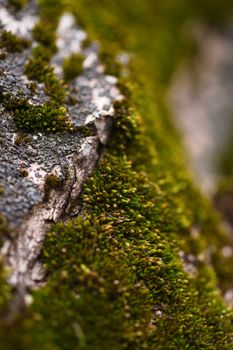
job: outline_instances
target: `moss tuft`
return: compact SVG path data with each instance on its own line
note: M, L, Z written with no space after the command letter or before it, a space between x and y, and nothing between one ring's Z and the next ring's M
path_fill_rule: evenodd
M63 65L63 69L64 77L65 81L69 82L70 81L82 73L83 69L83 64L84 58L81 54L77 53L70 56L70 57L65 59Z
M22 97L14 97L4 96L5 106L8 110L13 112L14 120L16 124L19 129L25 132L39 132L37 131L48 132L69 131L73 130L71 123L67 118L65 109L49 102L44 103L43 105L35 106L29 104L26 98Z
M0 54L0 60L4 60L6 57L6 53L2 52Z
M8 0L10 5L14 7L17 11L21 10L28 2L28 0Z
M42 21L37 23L33 30L33 38L44 47L49 48L51 54L55 52L56 52L56 47L55 42L56 36L54 30L54 26L48 22L47 22Z
M25 68L25 72L30 80L35 80L40 83L45 81L47 75L52 73L54 71L53 70L46 61L44 61L40 56L36 57L32 57L28 62Z
M22 38L19 37L15 35L8 31L4 31L1 33L0 42L0 48L5 48L10 52L12 53L21 52L26 49L29 48L30 44L31 44L29 40Z

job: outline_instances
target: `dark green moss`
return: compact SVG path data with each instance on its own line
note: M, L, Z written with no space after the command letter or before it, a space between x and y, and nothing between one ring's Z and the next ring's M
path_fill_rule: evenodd
M4 60L6 57L6 53L2 52L0 54L0 60Z
M2 185L0 183L0 196L4 194L4 189Z
M54 27L48 22L44 22L42 21L37 23L33 30L33 36L35 40L43 46L50 49L51 53L57 52L56 51L56 47L55 42L56 36L54 31Z
M81 46L82 44L82 49L86 49L91 45L91 41L89 37L87 37L82 41Z
M30 46L30 41L26 40L28 39L21 38L15 35L8 31L4 31L1 33L0 42L0 48L5 48L10 52L14 53L17 52L21 52L26 49Z
M8 236L10 232L10 230L9 225L6 219L3 215L4 214L0 214L0 247L2 244L2 240L3 236Z
M76 105L78 102L77 93L77 91L75 96L71 94L68 94L67 98L66 99L66 103L72 106Z
M233 148L233 133L232 131L231 136L225 147L225 148L222 153L221 158L219 162L219 167L221 172L224 176L229 177L233 176L233 162L232 158Z
M117 51L115 47L114 48L110 48L110 50L107 50L102 48L100 52L100 57L101 61L105 64L105 70L107 74L113 75L117 77L119 77L121 71L121 67L119 63L118 63L114 54L115 53L116 55Z
M8 0L9 4L15 8L15 9L19 11L20 10L28 3L28 0Z
M32 57L28 62L25 68L25 73L27 74L28 78L32 80L36 80L38 82L44 82L45 78L46 80L46 75L50 74L54 71L53 70L49 65L48 63L43 60L40 56L36 57Z
M65 81L69 82L70 81L82 73L83 69L83 64L84 58L81 54L77 53L70 56L70 57L65 59L63 65L63 69L64 77Z

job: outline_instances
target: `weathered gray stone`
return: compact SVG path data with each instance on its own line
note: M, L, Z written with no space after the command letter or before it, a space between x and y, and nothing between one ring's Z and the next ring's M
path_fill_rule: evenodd
M80 52L84 55L83 73L69 84L69 89L72 93L73 97L77 97L77 102L73 105L65 104L69 118L75 127L92 126L94 135L86 137L80 131L49 134L39 132L30 135L26 142L16 143L19 132L14 122L12 113L7 111L4 106L0 104L1 117L0 122L1 143L0 148L0 183L4 191L0 198L0 211L7 219L12 230L11 237L6 239L1 252L11 270L9 282L24 296L27 289L40 285L43 274L37 260L46 230L51 222L55 222L64 216L78 215L79 207L74 212L70 204L78 196L87 177L94 169L101 153L102 146L107 143L111 131L112 117L114 113L113 102L122 98L116 86L117 80L114 76L106 76L98 57L98 47L96 43L91 43L87 49L81 49L81 44L87 35L75 22L73 15L69 14L64 14L60 21L57 32L57 43L58 51L50 62L59 78L63 77L62 66L64 59L73 53ZM0 83L0 95L23 96L32 106L41 105L49 99L45 91L44 83L37 84L36 93L32 93L28 86L30 81L25 74L25 65L31 55L31 47L20 53L9 53L3 48L2 52L6 53L6 58L0 61L1 78ZM9 11L5 1L1 1L0 18L0 30L9 30L18 35L32 40L32 29L37 21L37 7L33 0L29 3L28 7L16 14ZM49 195L45 195L45 186L46 176L51 174L55 175L63 182L62 189L50 191ZM22 176L24 170L28 173L27 177ZM38 44L33 41L33 47Z

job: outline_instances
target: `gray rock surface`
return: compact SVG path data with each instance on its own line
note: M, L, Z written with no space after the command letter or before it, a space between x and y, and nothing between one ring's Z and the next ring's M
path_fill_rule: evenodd
M218 163L224 149L232 136L233 116L233 24L229 24L221 30L214 30L199 24L192 28L192 34L196 41L199 49L199 54L190 62L184 66L177 72L171 89L169 98L176 125L181 131L190 166L193 171L194 176L204 193L211 197L215 192L222 173L219 170Z
M68 90L78 101L73 105L66 104L67 115L74 126L83 127L90 126L94 135L85 137L81 131L48 134L38 133L28 134L26 141L18 142L20 133L15 124L12 113L5 109L4 104L0 104L0 182L3 192L0 197L0 211L7 219L11 228L11 237L5 240L1 253L10 269L9 281L22 295L26 295L28 289L36 287L40 284L43 278L43 272L37 260L45 234L51 222L55 222L64 217L78 214L78 207L74 212L71 203L78 196L87 177L94 169L103 149L109 139L114 111L113 101L123 99L116 86L117 81L115 77L106 75L98 57L98 45L94 42L83 50L80 45L87 35L76 23L74 18L71 14L67 13L61 17L57 32L57 52L50 62L59 78L63 77L62 66L64 59L74 53L81 52L84 57L83 73L72 81L68 86ZM34 106L41 105L48 100L43 83L37 84L36 93L32 94L29 88L30 81L25 74L24 68L31 54L32 47L20 53L10 53L2 48L0 52L6 53L6 58L0 61L0 94L14 96L20 95L26 98L29 103ZM30 1L28 7L16 14L9 9L5 1L0 1L0 31L6 30L25 38L32 38L31 31L37 20L37 7L34 1ZM47 196L45 190L46 176L54 174L62 183L62 188L51 190ZM33 41L33 47L38 44Z

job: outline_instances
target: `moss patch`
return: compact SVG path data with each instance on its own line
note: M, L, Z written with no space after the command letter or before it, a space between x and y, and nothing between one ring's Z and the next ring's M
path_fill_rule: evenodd
M48 132L69 131L73 130L71 123L66 116L66 111L63 107L59 107L56 103L49 102L42 105L36 106L30 105L27 100L23 97L18 96L13 98L8 95L3 95L1 97L5 104L5 106L8 110L13 112L16 125L22 131L31 133L40 131L44 132Z
M20 10L28 3L28 0L8 0L9 4L15 8L15 9L19 11Z
M30 45L30 41L26 40L28 39L21 38L15 35L8 31L4 31L1 33L0 42L0 48L5 48L10 52L12 53L21 52L25 49L27 49Z
M70 81L82 73L83 69L83 65L84 57L80 54L77 53L72 55L68 58L64 60L63 67L64 78L66 81Z

